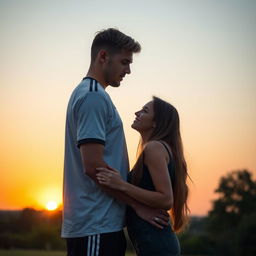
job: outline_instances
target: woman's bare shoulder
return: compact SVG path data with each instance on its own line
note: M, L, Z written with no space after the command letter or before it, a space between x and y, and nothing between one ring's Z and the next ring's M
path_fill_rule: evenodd
M145 156L150 158L153 157L153 158L158 157L162 155L164 156L166 152L166 151L163 144L160 141L155 140L147 142L146 146L145 144L144 150Z

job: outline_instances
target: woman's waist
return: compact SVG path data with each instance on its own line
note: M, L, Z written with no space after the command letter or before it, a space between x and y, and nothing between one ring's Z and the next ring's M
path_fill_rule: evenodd
M159 228L146 221L137 215L135 211L132 208L128 207L127 210L126 218L127 220L127 228L138 229L136 230L144 231L151 230L160 231L160 230L164 231L173 232L172 229L171 225L170 223L162 229Z

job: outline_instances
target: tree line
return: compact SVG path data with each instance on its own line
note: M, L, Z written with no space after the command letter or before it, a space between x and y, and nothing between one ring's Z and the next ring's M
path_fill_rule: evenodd
M226 176L221 177L218 187L215 191L218 195L217 199L213 201L212 208L206 217L192 217L188 229L179 235L179 238L183 255L214 255L251 256L256 255L256 181L252 179L252 174L247 170L239 170L228 173ZM60 238L60 234L62 214L60 210L51 212L47 211L37 211L30 208L26 208L21 211L0 211L0 248L5 249L10 249L14 248L27 249L65 250L65 240ZM133 250L130 242L128 239L128 250Z
M196 221L192 221L189 229L181 235L181 240L183 243L183 254L198 254L200 250L200 253L206 255L247 256L256 256L256 181L252 179L252 174L247 170L237 170L229 173L225 176L221 177L219 183L218 187L215 191L218 195L217 199L213 201L212 209L209 212L207 217Z

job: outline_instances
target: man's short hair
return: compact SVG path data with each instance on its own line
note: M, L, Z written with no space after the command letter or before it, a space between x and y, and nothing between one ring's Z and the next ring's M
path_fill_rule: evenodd
M94 60L101 49L104 49L108 51L108 53L112 55L119 52L124 49L129 51L133 53L138 53L141 51L141 47L139 43L129 36L128 36L121 32L117 29L111 28L104 30L98 32L93 41L91 48L91 59Z

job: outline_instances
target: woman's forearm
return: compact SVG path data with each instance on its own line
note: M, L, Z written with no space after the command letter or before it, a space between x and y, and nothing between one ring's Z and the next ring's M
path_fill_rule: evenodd
M141 188L129 183L125 182L124 182L121 190L131 197L144 204L154 208L159 208L163 209L168 210L172 207L173 201L173 200L172 196L163 194L163 193L156 191L152 191L144 189Z
M113 189L121 191L132 198L141 203L154 208L158 208L168 210L172 207L173 199L171 191L165 190L167 192L154 191L146 190L134 185L127 182L122 179L120 175L117 171L113 169L112 170L105 168L101 167L96 169L100 171L96 176L100 184L101 184Z

